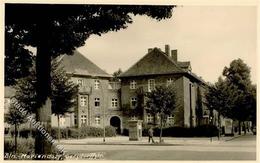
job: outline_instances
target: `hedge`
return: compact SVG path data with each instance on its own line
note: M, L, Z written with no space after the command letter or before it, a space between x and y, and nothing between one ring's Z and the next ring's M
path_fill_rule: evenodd
M217 136L218 134L218 130L216 126L210 125L203 125L192 128L178 127L171 127L163 128L162 135L165 137L204 137ZM148 136L148 132L149 128L148 127L144 127L142 131L142 136ZM154 136L159 136L160 134L160 128L156 127L152 129L154 130ZM122 134L128 136L128 129L124 129Z
M79 138L96 137L102 137L103 135L103 128L94 127L90 126L85 126L78 129L79 128L60 128L60 137L61 139L74 138ZM35 137L35 129L29 130L31 129L22 129L20 132L20 137L26 138L30 137L30 133L32 133L32 137ZM105 129L106 132L105 133L106 137L111 137L116 136L116 131L114 127L110 126L106 126ZM51 129L51 134L54 139L57 139L58 137L58 129L59 128L55 127Z

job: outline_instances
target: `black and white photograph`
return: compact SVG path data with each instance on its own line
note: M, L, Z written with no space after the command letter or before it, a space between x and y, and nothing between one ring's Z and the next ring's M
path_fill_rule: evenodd
M185 4L171 2L163 3L102 3L75 3L43 2L39 3L27 2L3 2L3 62L2 66L3 78L3 111L2 156L3 160L49 160L64 161L68 160L103 161L257 161L257 80L257 22L258 10L257 1L249 0L248 3L221 5Z

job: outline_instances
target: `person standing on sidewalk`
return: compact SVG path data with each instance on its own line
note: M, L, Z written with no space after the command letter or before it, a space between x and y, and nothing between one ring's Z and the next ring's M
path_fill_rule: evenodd
M151 126L148 131L149 141L148 139L149 144L151 139L152 141L152 143L154 143L153 136L153 132L154 132Z

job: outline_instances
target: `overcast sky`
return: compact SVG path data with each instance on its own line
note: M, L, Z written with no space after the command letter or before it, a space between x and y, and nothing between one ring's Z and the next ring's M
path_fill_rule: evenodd
M256 7L250 6L183 6L174 9L172 18L165 20L159 22L145 16L137 16L133 18L134 22L126 29L115 32L110 32L101 36L92 36L86 41L86 45L78 49L83 54L107 72L112 73L120 68L125 71L147 53L147 48L157 47L164 50L164 44L169 44L172 49L178 49L178 61L191 61L192 71L205 80L212 83L217 81L223 70L224 66L228 66L232 60L240 58L244 60L247 65L251 68L251 79L256 84L256 21L257 11Z

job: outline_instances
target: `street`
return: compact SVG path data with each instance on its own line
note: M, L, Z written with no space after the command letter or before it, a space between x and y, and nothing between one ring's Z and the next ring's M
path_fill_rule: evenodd
M82 144L64 144L63 146L68 153L72 154L83 155L87 155L95 153L102 153L103 157L99 159L106 160L256 160L256 135L244 135L239 137L232 139L228 141L224 141L219 143L214 143L190 144L165 144L161 145L143 144L134 144L118 145L108 144L104 145L100 144L96 145Z

